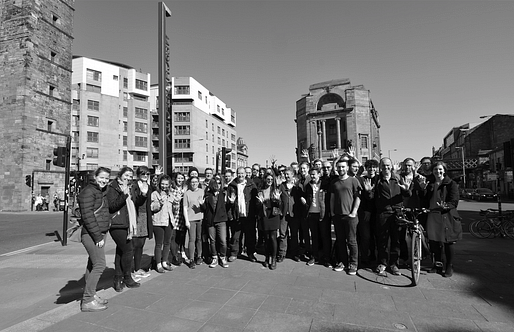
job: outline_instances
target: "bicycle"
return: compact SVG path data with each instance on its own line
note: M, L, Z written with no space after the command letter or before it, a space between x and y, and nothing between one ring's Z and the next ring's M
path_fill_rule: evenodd
M489 209L485 210L481 210L479 214L485 217L484 219L473 221L469 226L470 233L477 238L490 238L498 236L503 237L508 237L514 240L514 211L504 211L501 216L498 210Z
M412 282L414 286L418 285L423 257L423 250L430 253L423 226L419 223L418 216L421 214L428 213L429 209L419 208L410 208L402 207L398 212L397 219L398 225L407 227L407 232L411 238L410 255L410 261L412 278Z

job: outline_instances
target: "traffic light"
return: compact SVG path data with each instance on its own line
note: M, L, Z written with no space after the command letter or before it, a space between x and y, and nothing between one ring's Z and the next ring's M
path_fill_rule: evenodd
M65 167L66 163L67 154L67 150L66 147L57 147L53 149L53 154L54 156L53 161L53 165L60 167Z
M231 167L231 155L229 154L227 154L225 160L225 167L226 169L230 169Z
M32 176L30 175L26 175L25 182L27 186L32 187Z
M226 170L226 169L230 169L231 161L231 157L230 153L232 150L233 149L229 148L222 147L221 156L222 174L224 174Z

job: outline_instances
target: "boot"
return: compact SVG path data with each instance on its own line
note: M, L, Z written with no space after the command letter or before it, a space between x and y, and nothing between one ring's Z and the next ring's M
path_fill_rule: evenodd
M113 283L113 287L116 292L121 292L124 286L123 283L123 277L119 276L114 276Z
M270 257L268 255L267 257L266 255L265 260L263 264L264 267L268 268L269 266Z
M452 277L453 273L453 268L452 264L447 264L446 267L445 274L444 272L444 277Z
M136 288L140 286L140 283L133 280L131 275L129 274L127 275L125 275L123 281L126 287L129 288Z
M271 259L271 263L270 263L269 267L271 270L275 270L276 268L276 257L272 257Z

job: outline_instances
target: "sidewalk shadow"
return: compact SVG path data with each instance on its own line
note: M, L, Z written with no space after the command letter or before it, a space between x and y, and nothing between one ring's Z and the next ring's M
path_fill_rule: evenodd
M78 280L69 280L65 286L59 290L59 296L54 303L58 304L64 304L76 301L82 299L83 292L85 284L84 276ZM112 282L114 274L114 268L106 268L102 274L100 279L98 283L97 290L102 290L107 289L112 287Z

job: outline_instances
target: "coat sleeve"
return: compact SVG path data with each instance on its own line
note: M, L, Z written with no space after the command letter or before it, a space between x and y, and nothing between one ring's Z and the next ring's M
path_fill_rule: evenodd
M94 191L90 188L87 187L83 190L82 190L78 197L78 201L80 209L82 220L82 225L88 232L96 243L100 242L103 238L99 225L94 214L95 208L95 203L96 199Z
M157 191L153 191L151 195L151 210L152 212L156 212L160 210L162 206L159 200L159 194Z
M458 186L456 182L452 180L449 185L448 188L447 196L445 200L448 205L448 210L456 209L458 205L459 199L459 193Z
M122 207L126 205L126 200L128 196L128 195L119 192L114 188L110 185L107 189L107 198L109 206L109 211L111 214L116 212L119 211Z

